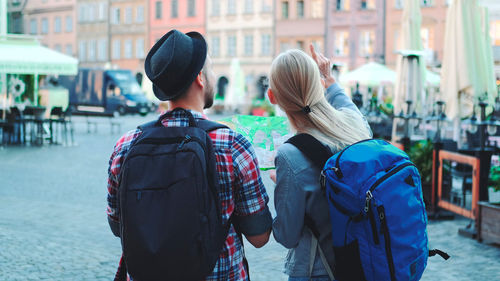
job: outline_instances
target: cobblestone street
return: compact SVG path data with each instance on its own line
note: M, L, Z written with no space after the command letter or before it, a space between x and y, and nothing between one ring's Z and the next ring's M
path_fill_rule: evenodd
M111 134L108 119L98 119L98 132L88 134L84 118L74 118L76 146L46 145L42 147L16 146L0 148L0 280L112 280L121 254L119 239L114 237L109 229L106 217L106 188L108 160L114 144L122 133L155 117L151 115L145 118L134 116L120 117L122 128L120 133ZM428 229L431 248L438 248L450 253L450 260L444 261L438 257L430 258L422 280L500 280L500 247L459 236L458 229L467 225L470 221L458 218L452 221L430 222ZM262 249L254 249L247 241L246 252L250 266L252 280L288 280L282 272L286 249L272 240ZM267 174L263 173L267 190L271 198L270 207L274 211L272 196L274 188Z

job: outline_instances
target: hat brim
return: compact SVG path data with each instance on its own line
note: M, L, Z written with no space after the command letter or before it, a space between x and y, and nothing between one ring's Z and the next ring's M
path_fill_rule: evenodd
M207 55L207 45L205 40L203 36L198 32L192 31L185 34L191 38L192 38L193 46L193 55L190 63L185 73L188 77L186 78L184 86L175 91L167 93L155 85L153 83L153 92L157 98L163 101L173 100L178 98L185 93L202 69L205 63Z

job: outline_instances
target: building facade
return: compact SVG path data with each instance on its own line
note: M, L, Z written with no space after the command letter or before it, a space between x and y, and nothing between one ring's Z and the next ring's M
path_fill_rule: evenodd
M111 0L109 24L110 36L110 60L112 65L119 68L132 70L135 73L144 73L144 60L149 49L149 40L148 7L149 1L145 0Z
M77 15L76 25L76 29L78 36L77 42L78 54L78 58L80 63L79 67L110 67L110 59L111 57L109 45L110 39L109 2L106 0L77 0L77 7L76 11Z
M329 0L328 6L327 35L327 46L325 51L328 57L334 57L334 62L348 67L348 69L354 69L368 62L373 61L384 63L385 58L384 45L386 36L385 32L384 7L386 0Z
M427 66L434 67L440 66L443 58L443 51L447 9L451 1L449 0L421 0L421 13L422 17L421 32L422 41L426 57ZM387 0L386 13L386 44L385 48L386 62L390 67L395 67L397 59L397 51L400 50L400 39L402 15L404 4L404 0Z
M164 34L173 29L176 29L182 32L196 31L204 35L206 32L206 0L149 0L149 8L150 6L149 19L150 24L149 33L149 39L148 46L152 47Z
M62 53L72 56L76 56L77 51L76 47L75 10L76 0L31 0L29 1L18 1L25 5L21 12L24 14L23 21L23 25L24 33L39 36L42 45ZM13 25L13 28L19 28L19 21Z
M225 96L227 91L230 91L231 87L236 85L237 79L243 80L246 101L250 100L255 97L263 98L267 83L267 78L274 53L273 31L273 0L254 1L250 0L207 0L206 11L207 15L206 36L210 54L212 59L214 72L217 76L216 92L221 96ZM236 68L241 68L242 74L235 74Z
M14 34L24 34L24 24L23 11L27 3L27 0L9 0L7 4L7 25L8 25L7 29L7 33Z
M324 48L326 39L326 19L325 19L328 1L324 0L276 0L275 3L275 46L275 55L292 48L297 48L309 52L309 46L312 42L319 51L324 52Z

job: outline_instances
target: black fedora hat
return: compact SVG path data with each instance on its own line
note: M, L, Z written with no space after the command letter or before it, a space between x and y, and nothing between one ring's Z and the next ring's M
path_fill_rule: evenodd
M190 86L203 67L207 54L207 45L205 40L201 34L197 32L190 32L185 34L177 30L171 30L162 37L150 50L145 60L145 72L148 77L153 83L153 91L158 99L163 101L177 98L183 94Z

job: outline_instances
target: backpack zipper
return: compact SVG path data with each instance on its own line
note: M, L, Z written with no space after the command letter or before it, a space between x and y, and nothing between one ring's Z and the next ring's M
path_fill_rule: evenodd
M381 225L381 229L384 236L385 244L386 256L389 268L391 279L391 281L395 281L396 280L395 275L395 271L394 264L391 247L390 244L390 236L389 232L385 215L385 209L383 205L381 205L377 207L377 209Z
M189 142L193 139L188 135L186 135L179 145L178 148L178 150L182 149L182 148L186 142L187 143Z
M366 199L365 206L364 210L367 214L369 218L370 223L373 235L374 243L378 245L379 243L379 238L376 226L374 215L372 208L370 208L370 202L373 197L373 196L370 190L369 189L366 193Z
M395 174L404 168L410 166L415 166L413 163L409 162L410 163L405 163L401 165L394 168L389 172L382 177L380 178L371 186L369 191L373 192L375 188L388 178Z

